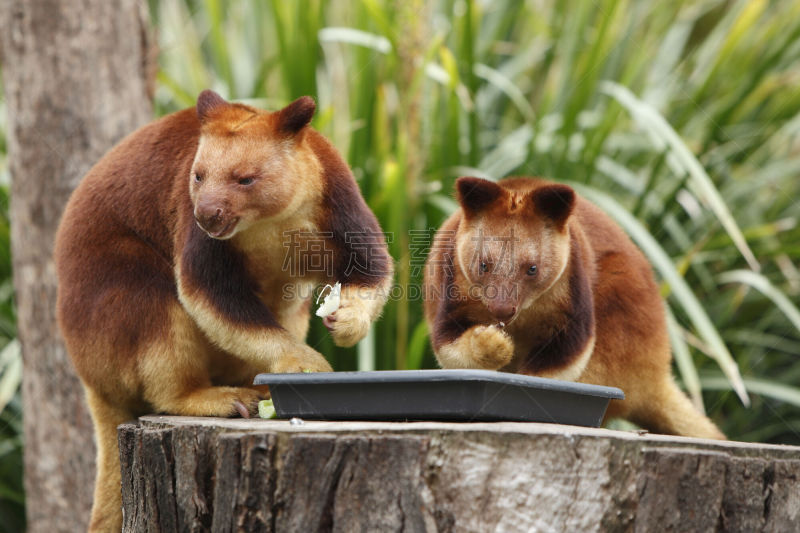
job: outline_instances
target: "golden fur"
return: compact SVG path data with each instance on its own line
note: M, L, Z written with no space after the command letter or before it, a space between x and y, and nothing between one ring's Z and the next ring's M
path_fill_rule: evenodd
M495 183L475 178L460 178L456 184L461 208L442 225L434 241L425 270L425 311L436 355L442 367L493 369L618 387L624 390L626 399L611 401L607 417L624 417L654 432L720 439L725 437L709 419L698 412L675 384L671 375L671 354L662 300L647 260L618 226L595 206L576 195L570 187L532 178L512 178Z
M268 390L251 386L254 375L263 372L331 371L324 357L304 342L309 323L311 289L321 283L343 282L342 308L327 321L336 344L350 346L362 338L383 307L393 268L377 221L366 205L346 164L328 141L307 125L314 113L314 101L304 96L276 113L227 102L213 92L203 92L196 107L169 115L134 132L102 158L81 182L68 203L56 238L55 257L59 281L58 320L69 352L85 388L95 428L98 451L98 471L90 531L119 531L121 524L119 462L116 439L116 425L149 412L202 416L231 416L252 413ZM316 270L303 267L315 250L301 246L295 254L287 255L287 234L298 231L330 252ZM354 236L366 230L379 236L366 242ZM352 271L346 267L354 260L367 269Z

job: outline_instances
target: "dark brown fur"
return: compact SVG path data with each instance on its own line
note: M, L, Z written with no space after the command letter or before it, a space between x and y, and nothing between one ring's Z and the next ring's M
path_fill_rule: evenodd
M435 238L425 271L425 311L437 357L442 367L485 368L622 387L627 399L612 402L607 416L627 418L653 431L692 436L724 438L717 428L695 409L673 382L670 365L671 357L663 304L648 261L618 226L593 205L574 194L570 187L534 178L512 178L495 183L475 178L462 178L456 183L461 208L443 224ZM513 236L513 253L508 256L497 242Z
M91 531L120 531L121 517L116 425L149 411L188 415L232 416L246 409L252 413L265 390L249 387L256 373L270 371L331 370L323 357L303 343L309 320L310 293L286 299L285 286L296 282L306 287L339 281L343 283L342 305L329 322L335 343L350 346L363 336L386 300L380 290L390 281L392 266L377 221L367 207L346 164L328 141L307 125L314 113L314 101L305 96L275 114L228 102L208 90L200 95L197 107L172 114L135 131L101 159L82 181L67 205L56 240L55 257L59 281L58 318L65 342L85 389L95 425L98 448L98 471ZM296 271L296 259L286 260L285 232L296 230L310 231L332 251L333 271ZM346 238L347 233L368 231L378 236L365 243ZM346 272L351 257L357 257L369 272ZM367 292L364 300L355 289Z

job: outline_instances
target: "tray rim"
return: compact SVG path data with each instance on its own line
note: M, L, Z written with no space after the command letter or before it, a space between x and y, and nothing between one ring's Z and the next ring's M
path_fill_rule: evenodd
M621 389L614 387L559 380L548 378L488 370L470 369L423 369L419 370L393 370L274 374L270 373L260 373L254 379L254 385L287 385L294 386L350 384L381 384L425 382L480 382L516 386L612 399L625 399L625 394Z

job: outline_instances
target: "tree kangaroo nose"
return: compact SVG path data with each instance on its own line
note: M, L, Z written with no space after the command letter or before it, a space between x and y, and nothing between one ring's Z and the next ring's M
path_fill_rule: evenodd
M224 222L223 209L219 207L198 204L194 212L195 218L202 228L208 231L213 231L219 228Z
M517 306L510 302L504 302L490 302L488 306L490 313L497 319L501 321L508 321L514 317L517 311Z

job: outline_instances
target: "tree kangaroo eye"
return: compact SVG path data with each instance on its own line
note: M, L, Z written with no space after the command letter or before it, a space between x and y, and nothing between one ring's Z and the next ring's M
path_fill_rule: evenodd
M528 268L527 273L527 275L532 276L536 274L537 272L537 267L536 265L532 265Z
M488 266L486 262L481 262L480 267L481 274L482 273L484 273L488 271Z
M199 183L203 181L203 175L200 173L196 172L194 175L194 181Z
M242 178L238 180L238 183L241 185L249 185L253 183L254 182L254 178L250 177L246 178Z

